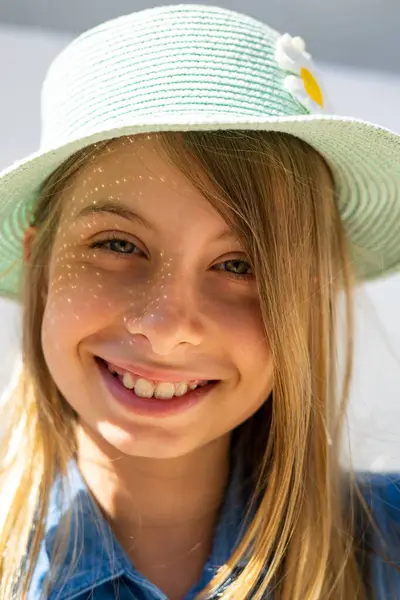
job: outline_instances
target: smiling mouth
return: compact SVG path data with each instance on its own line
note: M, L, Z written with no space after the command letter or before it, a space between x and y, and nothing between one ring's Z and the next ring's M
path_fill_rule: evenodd
M134 392L137 396L148 399L153 398L164 400L169 400L182 397L195 390L201 388L217 383L217 380L200 380L169 382L165 382L150 380L119 368L101 358L96 357L96 360L101 363L120 384L127 390Z

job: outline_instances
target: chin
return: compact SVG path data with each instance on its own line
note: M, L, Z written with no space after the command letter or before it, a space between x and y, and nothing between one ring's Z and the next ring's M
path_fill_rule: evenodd
M198 447L202 445L200 441L197 445L193 436L185 435L173 434L160 428L145 426L147 427L137 427L135 432L124 430L110 423L103 423L99 427L98 431L102 438L112 447L126 456L159 459L168 459L181 457L192 452Z

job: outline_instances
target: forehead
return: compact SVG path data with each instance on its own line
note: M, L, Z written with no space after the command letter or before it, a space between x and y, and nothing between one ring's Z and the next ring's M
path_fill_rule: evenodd
M156 217L165 218L165 211L168 207L169 217L178 219L189 213L193 218L212 219L217 227L226 223L216 210L204 196L168 157L162 146L157 134L127 137L111 141L106 148L94 153L87 162L77 173L72 184L66 191L68 202L64 204L63 217L73 219L84 206L109 199L120 201L127 205L134 204L136 208L141 207Z
M123 188L126 183L130 184L134 182L136 187L143 190L151 186L167 183L171 188L184 187L187 192L193 187L183 174L168 158L156 134L145 136L134 136L112 140L106 147L94 154L79 172L76 178L76 185L80 188L92 189L99 184L115 187L119 186Z

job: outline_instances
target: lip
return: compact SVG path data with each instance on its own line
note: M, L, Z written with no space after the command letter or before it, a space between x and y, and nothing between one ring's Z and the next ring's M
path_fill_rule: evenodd
M119 380L112 375L107 366L102 360L96 359L96 363L103 383L115 402L129 412L151 417L165 417L175 415L186 411L195 407L205 400L208 395L219 383L219 381L212 382L187 393L183 396L165 400L154 398L143 398L139 396L132 390L126 389Z
M210 381L215 380L218 378L205 376L202 374L180 370L171 370L149 367L130 362L119 360L114 360L103 356L98 358L124 371L128 371L133 374L139 377L154 381L175 383L183 381L191 382L194 381Z

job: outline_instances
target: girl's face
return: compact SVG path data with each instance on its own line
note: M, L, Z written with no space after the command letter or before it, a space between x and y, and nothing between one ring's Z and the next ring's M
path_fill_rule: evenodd
M63 211L49 266L49 284L42 330L43 351L50 371L60 391L79 416L79 421L94 438L132 456L169 457L182 455L224 436L255 413L268 397L272 387L272 360L264 334L255 279L240 244L219 214L178 169L161 157L155 136L118 140L81 170L73 184L64 192ZM118 377L112 377L98 358L120 368L120 373L131 372L124 380L131 386L137 372L152 375L155 381L218 380L215 385L205 388L196 401L185 402L184 397L162 400L167 410L155 409L154 399L128 401L135 393L124 388ZM153 371L163 371L155 378Z

